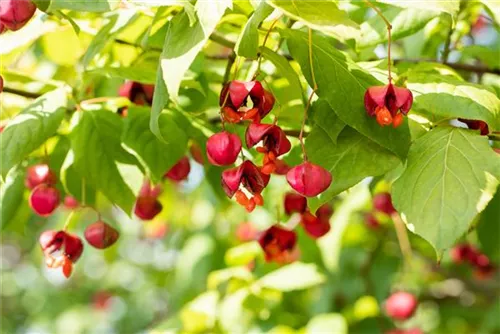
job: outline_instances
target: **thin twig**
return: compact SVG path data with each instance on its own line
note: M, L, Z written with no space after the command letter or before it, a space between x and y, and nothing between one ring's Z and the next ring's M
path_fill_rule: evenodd
M447 61L450 53L451 39L453 32L453 21L451 21L450 26L444 46L444 49L442 55L442 62L444 65Z
M228 60L223 79L223 83L225 83L229 81L231 70L236 59L236 55L234 51L229 55Z
M20 96L22 96L28 98L33 98L35 99L41 96L43 94L29 92L17 89L7 87L3 87L3 92L13 94Z
M269 28L270 29L268 29L263 41L262 47L265 47L270 34L272 30L281 17L280 15L279 17L274 20ZM261 52L259 52L258 57L258 63L256 72L254 75L252 80L256 80L254 79L260 74L260 70L262 61L262 56Z

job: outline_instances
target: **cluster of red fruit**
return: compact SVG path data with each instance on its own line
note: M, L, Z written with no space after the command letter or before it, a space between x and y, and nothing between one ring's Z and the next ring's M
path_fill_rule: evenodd
M290 151L291 144L283 130L275 123L269 125L260 122L273 108L275 100L273 95L265 89L259 81L252 81L246 82L235 80L224 85L220 97L221 114L222 122L235 123L246 121L251 121L246 130L245 140L248 148L256 147L257 152L263 154L263 162L261 167L256 166L252 161L245 160L237 167L225 170L222 174L222 187L229 198L235 197L236 201L250 212L258 205L262 206L264 201L261 193L269 182L271 174L286 175L288 181L292 188L304 196L315 196L327 189L331 182L332 178L330 173L321 167L308 162L289 168L279 157ZM210 137L207 142L206 151L210 163L217 166L227 166L235 163L242 149L240 137L225 130Z
M8 30L16 31L20 29L25 26L28 21L32 18L37 8L36 5L29 0L0 0L0 34L1 34ZM0 94L3 90L4 81L3 78L0 74Z
M389 215L389 216L396 212L395 208L393 207L391 195L386 192L382 192L374 195L372 201L372 211L365 214L365 224L370 228L376 229L380 227L380 222L376 215L379 213Z
M73 265L80 257L83 251L83 241L77 236L69 233L64 230L58 231L48 230L41 234L39 241L46 258L46 265L50 268L57 268L62 267L63 274L68 278L71 274ZM59 190L54 186L57 182L57 177L47 164L38 164L28 168L25 183L26 187L31 190L29 201L31 207L35 213L41 216L46 217L52 214L59 205L60 201L60 195ZM102 221L99 220L91 224L85 229L84 236L88 243L94 247L100 249L106 248L115 243L120 234L114 228ZM64 203L68 209L77 209L79 206L78 202L71 196L66 196Z
M313 215L307 205L307 198L301 195L293 193L286 193L284 201L284 208L287 215L300 214L300 224L311 238L317 239L325 235L331 228L329 220L333 214L333 209L331 205L327 203L319 207ZM258 237L258 241L265 254L265 260L269 262L273 261L279 263L289 263L299 258L299 252L296 247L297 239L297 235L295 231L288 229L276 224L261 233Z
M400 291L392 294L385 302L384 308L387 315L392 319L398 321L404 321L412 317L416 310L418 305L418 302L416 298L413 294L404 291ZM385 334L423 334L423 331L417 328L413 328L411 329L393 329Z
M477 248L472 245L464 243L455 246L451 251L451 257L454 263L458 264L467 263L475 268L475 277L482 279L490 278L494 274L495 270L495 266L491 263L489 258L484 254L480 252Z
M141 188L137 197L134 209L134 214L142 220L151 220L161 212L163 207L158 198L162 191L161 185L151 185L150 181L146 179ZM142 84L138 82L130 81L126 81L119 89L118 94L129 99L133 103L139 105L148 106L152 104L154 89L154 85ZM186 179L191 169L188 156L184 156L169 170L165 173L164 178L169 179L175 182L180 182ZM203 160L193 147L191 151L194 159L202 164ZM127 109L126 107L119 110L119 114L123 117L127 117Z

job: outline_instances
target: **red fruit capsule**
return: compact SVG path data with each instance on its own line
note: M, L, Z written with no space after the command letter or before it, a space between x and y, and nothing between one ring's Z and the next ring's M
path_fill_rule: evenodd
M84 234L85 238L89 244L96 248L100 249L104 249L110 247L116 242L119 237L119 232L115 229L106 223L102 221L97 221L97 222L90 224L85 230Z
M64 248L64 252L67 258L71 260L74 263L79 259L83 251L83 242L78 236L65 232Z
M204 165L205 161L202 151L200 147L197 143L193 142L192 142L189 147L189 150L192 158L198 163L202 165Z
M461 118L457 119L461 122L465 123L468 127L470 129L476 130L480 130L480 134L484 136L488 135L489 133L489 128L487 123L481 120L470 120Z
M162 211L162 205L157 199L157 197L153 196L139 196L136 201L135 206L134 212L136 216L143 220L151 220Z
M328 219L321 219L315 216L308 212L305 212L302 216L301 222L304 229L309 236L315 239L319 238L323 236L328 233L331 228Z
M0 23L10 30L16 31L22 28L33 16L35 12L37 7L32 1L28 0L2 0L0 4Z
M222 174L222 185L227 196L231 198L238 190L241 186L243 187L252 194L260 194L267 185L269 181L270 177L262 173L257 166L254 165L252 161L246 160L239 166L235 168L225 170Z
M144 84L137 82L132 81L128 81L122 85L119 89L119 95L127 98L132 102L138 105L151 105L152 103L154 92L154 85Z
M480 254L479 250L472 245L464 243L465 244L459 244L451 249L450 254L452 261L457 264L468 262L475 265L477 259Z
M373 206L375 211L382 212L386 214L390 215L396 212L395 208L393 207L391 195L388 193L377 193L373 198Z
M318 218L319 219L325 221L329 221L329 220L332 216L334 211L333 210L332 206L328 203L325 203L318 208L315 213Z
M385 86L374 86L367 89L364 98L365 109L369 116L376 117L379 124L383 126L393 124L394 128L398 126L402 123L402 118L397 113L401 113L406 116L411 108L413 101L413 96L410 90L394 86L392 83Z
M268 263L272 261L280 263L286 263L293 259L291 257L294 253L297 240L297 234L293 231L287 230L277 225L273 225L262 233L259 238L258 241L265 254L265 258Z
M237 135L224 131L219 133L212 135L208 140L206 146L206 151L209 162L215 165L220 166L224 166L233 164L236 160L241 150L242 145L241 141Z
M245 137L247 146L249 148L253 147L261 141L264 148L265 148L265 152L271 154L270 159L275 161L275 158L288 152L291 148L291 144L283 130L279 126L272 124L261 124L253 123L248 126Z
M60 199L59 191L55 188L46 184L42 184L34 188L30 196L29 201L30 206L37 215L44 216L48 216L52 214L54 210L58 207Z
M78 260L83 252L83 243L78 236L62 231L56 231L50 230L42 233L39 239L40 245L46 257L48 266L52 268L58 267L64 265L65 260L67 259L74 263ZM58 252L62 252L62 254L58 254ZM52 256L56 255L56 257Z
M332 181L332 177L329 171L319 166L309 162L305 162L290 169L286 176L287 180L291 187L299 193L307 197L317 196L328 188Z
M417 307L418 302L415 296L407 292L396 292L387 299L385 303L385 310L388 316L396 320L405 320L411 317L414 313Z
M286 214L289 215L296 212L299 213L304 213L307 209L307 198L301 195L289 192L285 195L284 202L284 209Z
M190 171L190 165L189 158L185 156L179 160L165 175L164 177L168 178L171 180L178 182L186 179L187 178Z
M32 189L41 184L53 185L57 183L57 178L53 171L52 172L47 164L37 164L27 168L27 172L25 181L25 185L28 189Z
M66 195L64 199L64 204L65 208L69 209L73 209L78 207L79 205L78 201L73 197L70 195Z

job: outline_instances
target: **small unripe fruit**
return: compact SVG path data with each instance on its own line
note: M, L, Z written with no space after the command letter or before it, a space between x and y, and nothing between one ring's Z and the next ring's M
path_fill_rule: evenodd
M388 316L396 320L405 320L411 317L414 313L417 307L418 302L415 296L407 292L396 292L391 295L385 302L385 310Z
M36 5L29 0L2 0L0 3L0 21L4 26L10 30L15 31L20 29L31 19L34 14L36 10Z
M54 210L58 207L60 199L59 191L55 188L49 185L42 184L34 188L30 196L29 201L30 206L37 215L44 216L48 216L52 214Z
M107 248L111 246L116 242L119 237L119 232L115 229L106 223L101 221L96 221L98 222L93 223L86 228L84 234L85 238L89 244L96 248L101 249Z
M25 186L29 189L33 189L41 184L53 185L57 183L57 178L55 174L50 169L47 164L37 164L27 168L27 172L25 182Z

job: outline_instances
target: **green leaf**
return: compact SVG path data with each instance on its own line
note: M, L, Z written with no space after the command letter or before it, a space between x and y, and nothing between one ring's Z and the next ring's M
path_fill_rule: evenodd
M397 156L359 133L350 127L345 127L337 138L336 145L334 139L335 132L331 135L327 126L319 126L319 124L329 124L326 120L327 115L319 115L320 121L317 122L306 142L306 149L310 160L329 170L333 177L333 181L330 187L320 197L322 203L331 200L334 196L358 183L366 177L382 175L398 166L400 162Z
M462 57L471 58L477 58L484 63L489 67L493 69L500 68L500 49L497 45L495 49L480 45L469 45L461 49Z
M129 107L127 117L125 120L125 127L122 139L124 148L136 157L148 172L154 182L160 182L163 176L185 153L187 145L187 138L184 132L178 126L170 115L162 114L159 121L161 132L164 134L168 134L169 138L176 139L171 141L167 144L159 140L149 129L150 117L150 112L149 108L133 107Z
M56 134L58 128L63 119L65 111L68 106L66 89L62 88L43 95L37 99L30 105L10 121L0 135L1 167L2 178L6 176L10 169L27 157L32 152L43 144L47 139Z
M316 286L325 282L325 276L319 272L315 264L309 264L298 262L297 262L287 265L267 274L254 283L261 287L273 289L285 292L289 291L305 289Z
M13 169L8 175L5 183L0 183L0 215L1 219L0 223L1 229L3 229L10 224L20 206L24 200L24 193L25 187L24 183L25 175L24 170L18 169Z
M221 328L227 333L244 333L248 332L248 328L252 319L253 313L256 310L249 310L244 308L244 302L251 292L246 288L242 288L233 293L226 296L220 303L219 307L218 318Z
M318 99L312 104L313 118L314 127L310 134L314 137L317 133L318 134L324 133L328 135L328 140L335 144L337 143L337 139L339 135L346 126L346 124L341 120L338 117L331 108L326 100L322 99ZM306 146L308 145L306 142Z
M341 314L333 313L326 314L321 314L316 316L309 321L306 327L306 333L312 334L319 333L323 333L348 334L348 327L347 323L345 319Z
M414 1L402 0L379 0L377 1L404 8L412 8L424 10L432 9L438 11L449 13L450 15L454 16L458 13L460 6L460 0L448 0L444 1L440 0Z
M440 116L446 118L461 118L482 120L489 124L490 131L500 130L500 99L493 93L483 86L462 81L449 76L444 76L426 73L409 72L407 86L413 92L414 98L414 108L429 116L432 121L434 116Z
M479 241L481 245L481 250L489 257L491 261L496 262L500 259L500 189L499 189L484 211L481 214L477 228L477 233Z
M259 5L246 24L236 44L235 49L236 54L244 57L253 59L257 58L257 51L259 47L259 33L258 29L261 23L273 12L274 8L270 6L263 0Z
M248 264L261 254L262 250L257 242L248 242L228 249L224 257L226 265L231 266L246 265Z
M220 297L218 291L208 291L198 296L192 301L190 302L181 310L180 315L184 330L189 333L212 332L211 330L215 325L217 308Z
M167 88L169 95L173 100L177 100L180 84L183 79L184 75L209 38L227 8L231 6L231 2L226 1L209 2L203 1L197 2L195 8L196 10L197 20L194 25L190 25L189 18L186 12L184 11L175 16L169 24L162 53L160 57L160 64L162 71L162 76Z
M118 6L119 2L112 0L89 0L79 1L57 0L50 0L50 4L45 11L50 12L57 10L65 9L77 11L90 12L105 12L113 10Z
M74 163L74 154L72 150L69 150L64 160L60 169L60 179L66 193L67 193L74 197L77 201L83 205L94 205L96 196L96 190L89 185L82 176L76 169Z
M294 126L300 123L303 115L304 106L303 95L303 89L296 71L292 67L287 59L283 56L265 47L260 47L259 51L264 59L269 60L276 68L278 74L281 78L270 82L273 87L273 92L280 107L274 107L279 109L280 123L289 123Z
M317 30L334 37L342 41L358 38L360 32L358 24L348 18L347 13L339 9L335 1L331 0L318 1L300 0L266 0L270 5L282 11L291 18L302 22L313 29Z
M138 17L137 12L130 10L121 10L106 18L108 19L106 23L99 31L93 39L87 49L87 50L82 59L82 64L84 68L87 68L88 66L98 53L102 51L108 43L112 41L116 35L120 33L124 29L134 20Z
M175 16L172 20L167 23L168 27L158 69L152 108L150 126L151 130L160 140L165 141L165 139L161 133L158 121L163 108L167 105L169 99L177 100L179 88L186 72L207 41L226 9L231 6L231 1L223 0L216 3L201 1L196 3L197 22L191 26L189 16L185 10Z
M134 67L105 67L92 70L85 72L91 75L95 74L102 75L135 81L142 83L149 84L155 84L156 80L156 76L157 72L155 68L151 68L144 66L140 66L138 67L134 65Z
M375 142L395 153L402 158L406 156L410 142L410 137L407 122L395 129L391 127L381 127L374 118L367 116L364 106L364 95L367 88L381 83L351 60L348 56L337 50L333 44L326 38L322 36L313 36L312 50L313 54L313 66L318 88L317 93L319 97L327 100L331 107L341 120ZM287 41L291 54L299 63L303 72L311 87L313 86L309 62L308 37L306 33L293 30L281 31Z
M391 35L393 41L413 34L425 27L426 24L431 20L439 16L439 11L417 9L411 8L403 9L395 7L387 7L382 10L383 15L390 21L392 26ZM377 45L388 40L387 28L385 23L378 15L374 15L361 24L361 33L360 37L357 41L357 46L361 48ZM427 9L432 9L432 7L428 7Z
M394 204L402 216L410 230L426 239L435 249L438 253L449 247L468 230L470 224L476 215L483 210L494 194L500 175L500 158L491 148L486 137L477 135L472 131L456 128L438 127L416 140L409 151L407 166L400 178L394 183L392 192Z
M117 160L121 160L128 155L121 147L120 138L122 131L122 122L119 115L103 110L86 110L80 113L81 118L70 134L70 138L74 155L74 165L77 171L90 186L97 190L101 191L112 203L116 204L128 214L130 214L135 200L135 197L131 190L125 182L118 169L117 164Z

